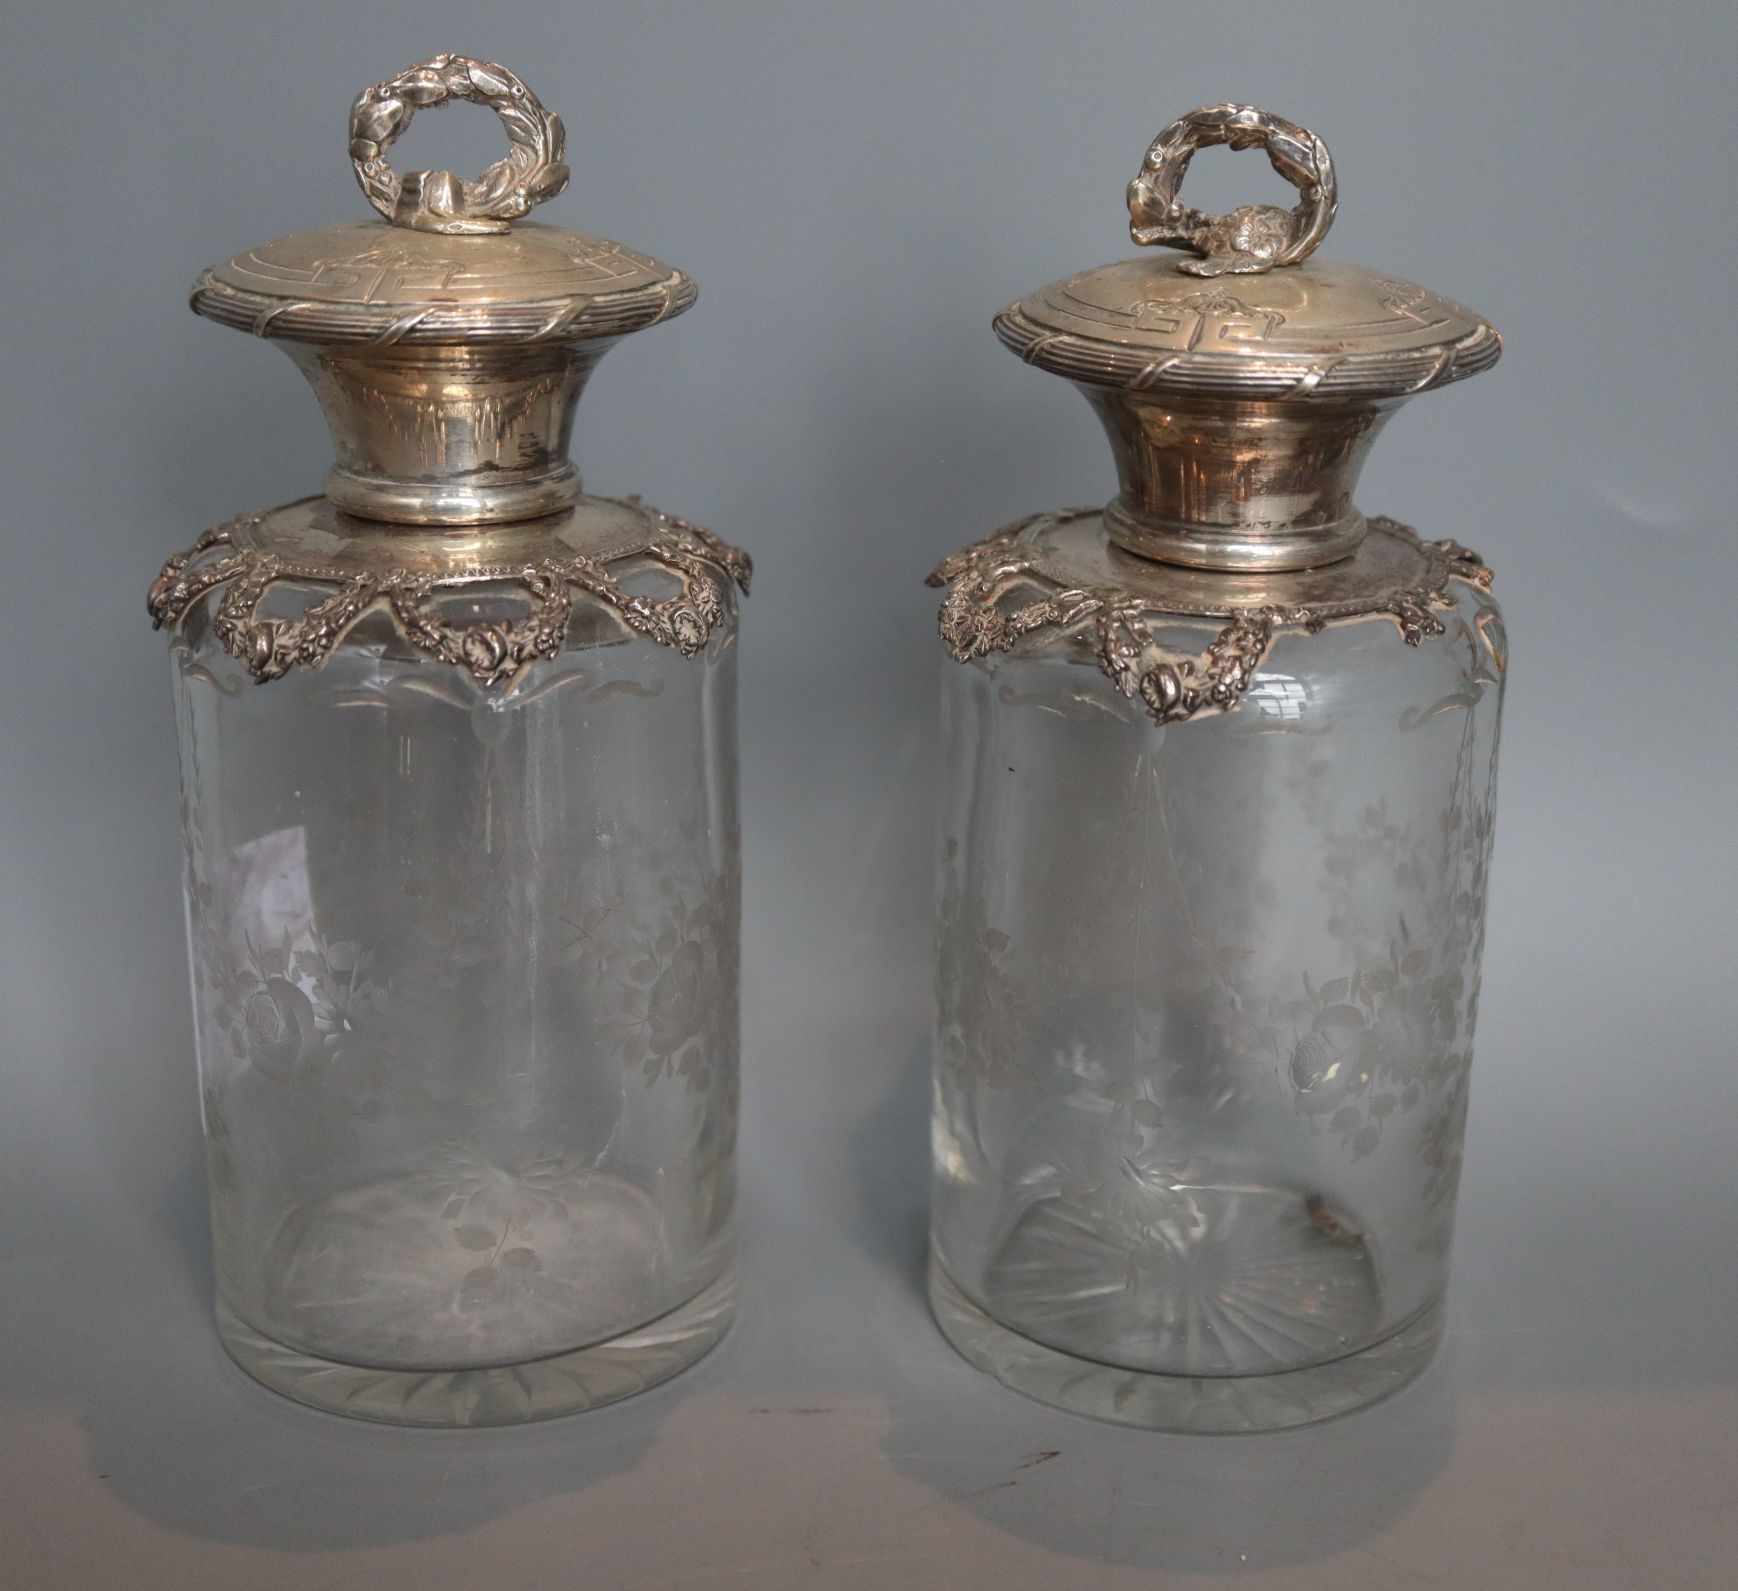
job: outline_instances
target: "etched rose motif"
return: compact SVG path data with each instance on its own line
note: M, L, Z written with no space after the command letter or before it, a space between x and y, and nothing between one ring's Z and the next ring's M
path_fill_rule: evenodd
M1330 834L1329 874L1346 903L1336 906L1335 937L1353 938L1356 883L1366 871L1389 879L1417 903L1410 915L1430 928L1424 944L1403 925L1381 955L1367 957L1348 975L1317 986L1305 975L1302 998L1275 999L1270 1008L1272 1042L1288 1059L1296 1107L1316 1129L1334 1134L1356 1162L1386 1142L1394 1120L1426 1105L1426 1125L1414 1131L1419 1152L1433 1171L1427 1197L1451 1203L1477 989L1477 966L1491 825L1491 788L1475 789L1469 768L1474 746L1468 729L1463 738L1454 802L1442 818L1440 839L1433 841L1394 821L1381 802L1364 809L1349 833Z
M1292 1081L1299 1094L1308 1094L1327 1089L1341 1078L1346 1059L1340 1052L1331 1034L1312 1030L1297 1041L1292 1051L1290 1067Z
M304 992L281 975L266 978L262 987L245 1001L244 1020L247 1050L250 1060L268 1076L281 1078L291 1072L303 1059L321 1047L312 1003Z
M1369 1082L1370 1065L1368 1032L1371 1018L1366 1010L1343 999L1331 1000L1311 986L1311 1000L1280 1002L1284 1015L1295 1021L1300 1006L1309 1025L1292 1047L1289 1068L1292 1083L1300 1095L1299 1108L1309 1114L1331 1109ZM1350 990L1350 979L1338 979L1325 986L1328 993L1357 997L1362 990Z
M373 957L359 945L312 932L247 945L248 965L225 967L217 956L209 978L215 1004L211 1016L230 1044L232 1053L263 1079L295 1096L299 1108L311 1108L339 1119L382 1120L388 1113L392 1096L407 1102L422 1089L398 1042L403 1019L391 1012L387 989L369 975Z
M713 880L699 904L691 908L672 888L665 903L665 926L653 935L619 931L613 936L587 931L582 962L614 1012L598 1025L600 1033L622 1063L640 1066L650 1081L679 1075L691 1090L704 1090L713 1059L726 1052L722 1047L734 1016L735 966L735 908L731 883L722 876Z

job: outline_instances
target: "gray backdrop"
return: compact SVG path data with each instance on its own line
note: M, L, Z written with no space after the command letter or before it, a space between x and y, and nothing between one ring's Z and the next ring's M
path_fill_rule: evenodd
M0 580L0 1001L0 1582L9 1587L1110 1587L1217 1583L1291 1587L1726 1586L1738 1576L1732 713L1735 461L1732 8L1684 3L967 4L965 0L709 5L8 3L0 52L4 578ZM637 491L750 547L760 565L743 647L747 1308L730 1341L698 1370L631 1404L522 1432L429 1435L359 1427L283 1404L230 1369L213 1335L178 887L175 769L165 660L141 601L161 558L209 522L314 490L329 453L314 403L281 353L188 316L181 297L196 270L269 235L366 212L344 159L344 115L355 90L442 48L504 60L568 120L575 180L548 219L631 242L697 275L696 311L615 351L585 401L576 452L595 490ZM1361 502L1475 546L1495 564L1515 646L1482 1021L1450 1338L1441 1361L1409 1393L1356 1419L1269 1439L1168 1439L1103 1427L1030 1404L967 1369L935 1336L922 1306L935 601L920 579L939 555L1022 511L1108 496L1109 454L1079 396L1003 352L987 325L1000 304L1060 274L1128 253L1120 191L1154 132L1182 109L1228 96L1261 103L1326 135L1342 176L1342 214L1326 252L1393 269L1476 306L1509 341L1496 372L1415 404L1377 447ZM478 169L500 148L493 118L469 108L420 119L403 160ZM1264 160L1214 151L1198 161L1190 195L1213 207L1281 193Z

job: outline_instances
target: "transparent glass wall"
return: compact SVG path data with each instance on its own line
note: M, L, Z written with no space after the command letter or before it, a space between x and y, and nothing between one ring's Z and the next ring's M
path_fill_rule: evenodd
M199 1069L209 1157L219 1316L228 1346L255 1374L294 1396L376 1418L462 1424L534 1417L621 1396L699 1355L724 1327L733 1302L739 864L735 757L733 615L697 659L626 635L607 613L579 604L564 653L493 689L409 649L378 616L353 631L329 662L256 687L214 641L204 612L189 616L174 651ZM447 617L468 622L491 616L488 597L444 600Z
M1469 590L1439 636L1410 648L1382 617L1342 623L1313 636L1283 629L1238 708L1160 729L1103 678L1089 655L1062 656L1051 637L945 671L945 760L951 771L944 823L934 1129L934 1292L943 1326L963 1349L1014 1385L1115 1419L1203 1430L1284 1424L1362 1403L1402 1349L1427 1356L1439 1327L1465 1116L1491 835L1504 640L1495 604ZM1219 626L1181 621L1163 639L1185 656L1202 652Z

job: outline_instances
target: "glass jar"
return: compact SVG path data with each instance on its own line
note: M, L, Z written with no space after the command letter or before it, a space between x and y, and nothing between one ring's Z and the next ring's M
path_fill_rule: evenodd
M361 95L351 118L352 152L365 192L388 219L299 234L239 255L195 284L195 311L282 342L317 390L338 447L326 494L222 525L164 567L149 609L172 634L197 1051L207 1141L219 1328L229 1353L268 1387L335 1412L400 1423L471 1426L537 1418L608 1402L669 1377L715 1344L734 1312L739 884L733 586L747 587L748 559L705 531L638 503L586 497L567 454L574 400L612 340L688 307L692 280L619 244L513 220L566 183L562 127L508 71L461 57L439 57ZM498 110L515 151L476 184L434 172L398 178L383 157L416 108L462 97Z
M941 630L956 660L945 685L946 798L942 840L931 1299L944 1333L971 1361L1033 1397L1128 1424L1187 1431L1274 1429L1345 1412L1403 1385L1425 1366L1440 1336L1477 998L1506 644L1488 570L1466 549L1357 512L1351 496L1369 440L1406 395L1486 369L1501 347L1489 324L1412 283L1308 257L1335 210L1333 167L1319 138L1248 106L1197 110L1160 134L1129 192L1135 242L1176 244L1199 258L1148 257L1083 273L1004 310L997 333L1029 361L1076 380L1106 425L1122 487L1109 507L1034 515L944 562ZM1294 213L1251 207L1220 219L1184 209L1176 192L1195 147L1260 145L1305 195Z

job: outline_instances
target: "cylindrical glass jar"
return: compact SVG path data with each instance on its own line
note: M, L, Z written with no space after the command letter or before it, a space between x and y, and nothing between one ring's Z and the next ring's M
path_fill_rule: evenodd
M379 1421L462 1426L538 1418L606 1402L665 1379L715 1344L734 1312L739 880L734 645L746 559L707 533L638 504L581 496L563 446L582 379L607 345L587 316L615 334L692 300L680 273L575 233L440 235L375 224L349 245L374 259L434 251L440 277L487 282L474 307L492 344L473 358L474 323L420 350L315 344L304 321L290 346L345 440L334 492L375 518L314 498L223 526L169 563L151 595L152 616L172 629L197 1050L210 1179L218 1321L227 1349L253 1376L303 1402ZM361 97L357 114L431 78L453 97L479 97L502 69L444 57ZM565 318L562 337L538 336L523 367L497 323L516 293L536 293L535 319ZM194 306L220 318L233 297L223 268L201 280ZM232 261L264 281L297 238ZM297 278L355 282L326 259ZM601 261L619 285L599 303ZM405 266L408 291L428 291L428 278Z
M1277 641L1233 713L1157 728L1082 656L1025 640L946 676L944 735L951 754L943 846L933 1220L937 1291L954 1324L1014 1384L1042 1392L1068 1382L1070 1403L1136 1424L1277 1425L1360 1402L1425 1359L1438 1336L1464 1116L1490 840L1504 641L1494 602L1482 596L1415 651L1397 645L1392 624L1375 617ZM1166 635L1179 650L1204 651L1214 626Z
M1266 489L1279 447L1377 426L1261 398L1171 400L1116 386L1100 364L1091 395L1119 452L1125 493L1110 510L1037 515L944 563L943 633L960 662L946 672L931 1297L944 1332L975 1363L1030 1395L1123 1423L1202 1432L1277 1428L1347 1411L1406 1383L1439 1341L1476 1010L1506 644L1488 573L1465 549L1355 514L1349 494L1362 449L1319 447L1343 473L1312 499L1334 498L1351 550L1323 549L1321 526L1231 513ZM1257 322L1266 276L1235 286L1174 315L1163 313L1165 282L1142 284L1128 326ZM1093 351L1051 333L1035 358L1092 370ZM1002 317L998 329L1027 349L1038 295ZM1076 277L1061 300L1078 317L1099 284ZM1186 509L1210 501L1217 521L1190 526ZM1226 384L1250 376L1245 363L1204 374Z

